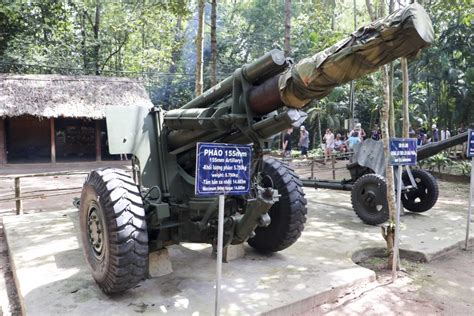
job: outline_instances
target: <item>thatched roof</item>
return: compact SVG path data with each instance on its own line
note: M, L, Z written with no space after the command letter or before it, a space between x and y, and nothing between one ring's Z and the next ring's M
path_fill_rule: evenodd
M45 118L58 117L76 117L96 119L105 117L105 111L107 106L141 106L152 107L151 100L141 83L137 80L126 78L91 76L32 75L22 75L0 74L0 117L5 116L11 117L27 114Z

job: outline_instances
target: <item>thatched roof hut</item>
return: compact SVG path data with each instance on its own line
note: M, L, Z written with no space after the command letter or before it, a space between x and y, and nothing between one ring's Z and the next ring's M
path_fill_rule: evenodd
M0 74L0 117L13 117L27 114L39 117L51 118L64 117L96 119L104 118L106 106L141 106L152 107L151 101L142 84L137 80L126 78L91 76L32 75L20 75Z

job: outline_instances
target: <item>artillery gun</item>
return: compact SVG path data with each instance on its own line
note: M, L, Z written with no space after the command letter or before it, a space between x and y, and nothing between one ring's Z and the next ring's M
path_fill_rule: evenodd
M106 115L110 154L132 153L133 178L122 171L108 168L92 171L85 180L80 203L80 222L84 252L96 283L106 293L120 292L135 286L147 273L149 252L182 242L190 242L216 244L217 231L217 197L195 196L196 143L202 142L253 144L250 194L242 196L227 196L225 202L224 245L247 243L260 252L275 252L285 249L295 243L301 234L306 220L306 201L302 188L302 183L288 166L275 159L264 156L266 139L293 126L298 127L307 116L299 109L312 100L324 97L336 86L377 70L381 66L401 56L410 57L433 41L433 31L430 19L420 5L413 4L385 18L359 29L350 36L318 54L293 64L278 50L272 50L255 61L236 70L234 74L178 109L165 111L157 105L151 109L140 107L116 107L108 109Z
M352 178L340 181L311 179L302 181L304 187L321 188L347 191L351 191L351 200L354 211L363 222L370 225L376 225L386 222L389 218L389 214L386 191L384 150L382 141L376 141L369 139L355 146L352 161L346 166ZM435 178L425 170L407 168L402 174L402 191L401 198L403 207L409 211L419 213L428 211L436 204L439 193L437 182ZM423 160L442 151L467 141L467 131L448 139L439 142L427 144L417 149L417 160Z

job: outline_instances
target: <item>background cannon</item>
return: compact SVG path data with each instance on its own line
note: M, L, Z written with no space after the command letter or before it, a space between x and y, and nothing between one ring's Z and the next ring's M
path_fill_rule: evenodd
M273 50L255 61L238 69L231 76L180 108L165 112L158 106L151 108L114 107L106 113L110 149L111 154L132 153L133 180L121 171L107 168L91 172L85 181L80 204L80 221L85 255L95 280L105 293L119 292L135 286L145 275L149 252L184 241L215 244L217 233L217 198L196 196L194 185L196 150L196 142L253 144L252 178L251 193L245 196L227 196L225 202L224 245L242 243L248 241L249 245L262 252L280 251L292 245L300 236L306 220L306 204L301 181L289 167L277 160L263 157L266 139L292 126L299 126L307 116L299 109L313 99L321 98L330 93L334 87L376 70L382 65L402 56L412 56L433 41L433 31L430 20L421 6L413 4L387 17L360 29L339 43L294 65L285 59L281 51ZM390 46L390 55L383 51ZM280 112L275 111L284 106L288 107Z
M386 196L385 167L385 161L382 141L376 141L369 139L360 144L355 146L355 151L351 162L346 166L352 178L341 181L317 180L302 180L303 186L308 187L351 191L351 200L354 211L363 222L372 225L381 224L388 220L389 214ZM421 169L410 169L408 166L402 174L402 203L404 208L412 212L426 212L436 204L439 192L436 179L429 173ZM425 159L449 148L467 141L467 132L439 142L427 144L417 149L417 161Z

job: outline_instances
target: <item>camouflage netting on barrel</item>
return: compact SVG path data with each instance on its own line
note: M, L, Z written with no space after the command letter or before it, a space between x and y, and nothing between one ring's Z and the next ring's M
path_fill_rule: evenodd
M420 49L429 46L434 39L434 32L428 15L421 5L415 3L395 12L386 18L375 21L369 25L360 28L349 37L340 41L331 47L299 62L282 75L279 80L281 99L287 106L301 108L313 99L321 99L330 93L333 88L369 73L376 71L379 67L399 57L411 57L416 55Z

